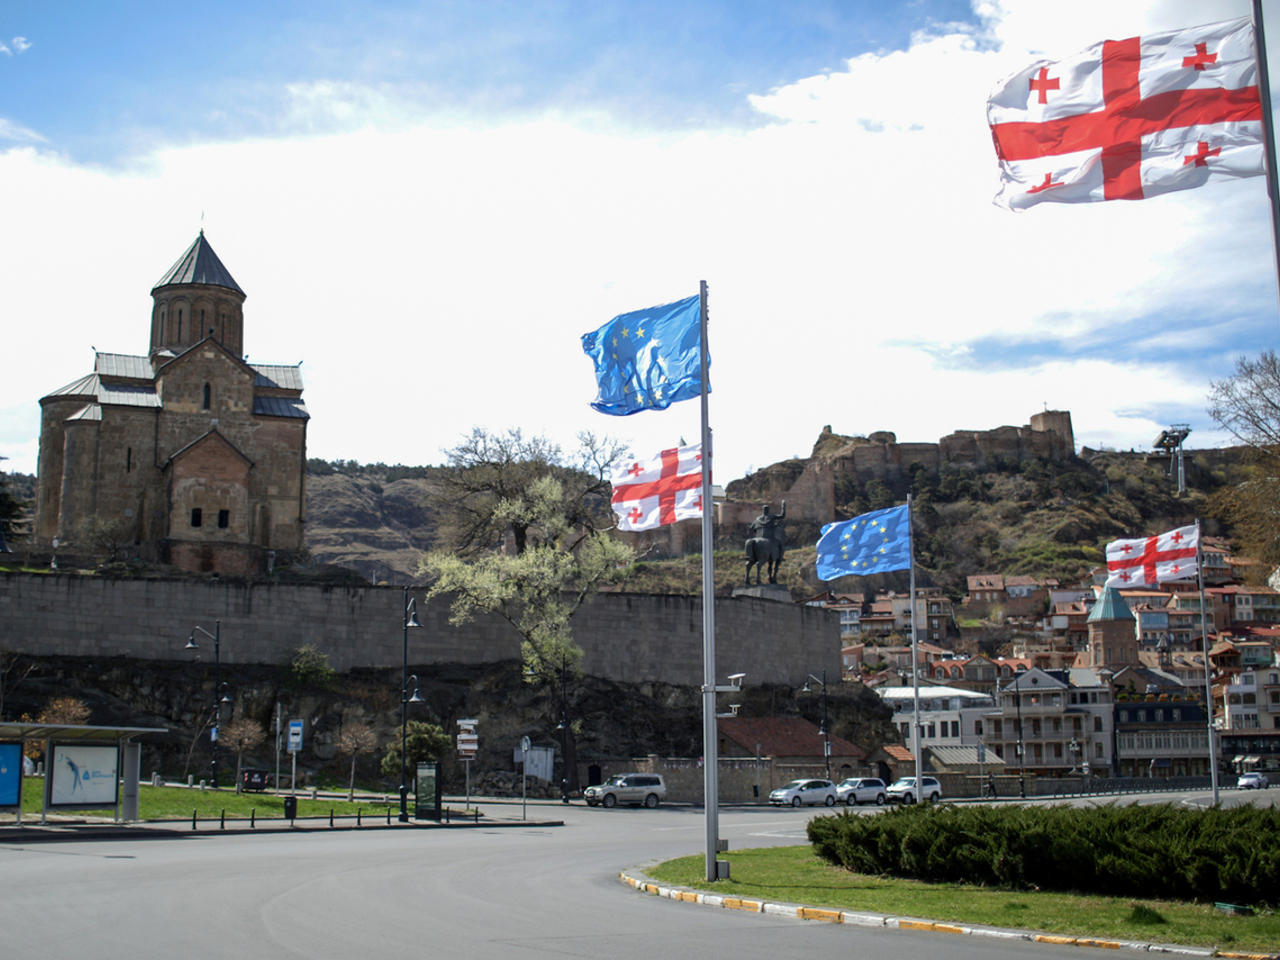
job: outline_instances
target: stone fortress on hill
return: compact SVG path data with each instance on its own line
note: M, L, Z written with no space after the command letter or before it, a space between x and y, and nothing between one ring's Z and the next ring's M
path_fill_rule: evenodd
M779 462L727 485L727 499L716 503L717 542L722 546L740 545L742 534L766 502L776 505L786 499L788 523L823 525L835 519L838 491L850 481L860 485L872 479L890 483L907 478L915 463L935 472L946 466L973 470L997 463L1038 459L1064 463L1076 454L1070 411L1043 411L1031 415L1030 423L1020 427L1002 426L987 430L959 430L934 442L899 442L892 431L878 431L865 436L841 436L826 425L816 441L810 458ZM700 550L697 519L636 535L637 552L648 555L677 554Z
M143 356L96 352L93 372L42 397L34 541L39 548L95 553L104 541L128 547L129 555L195 572L249 575L265 570L273 551L295 551L304 547L306 412L299 366L247 363L243 356L245 294L201 234L153 287L149 351Z

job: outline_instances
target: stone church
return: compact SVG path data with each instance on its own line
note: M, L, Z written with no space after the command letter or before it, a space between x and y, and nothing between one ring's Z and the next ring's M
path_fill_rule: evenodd
M105 543L118 548L122 556L170 564L188 571L242 576L264 570L277 553L303 548L307 414L299 365L249 364L244 358L243 292L202 233L151 290L150 347L145 356L95 352L93 372L42 397L35 541L73 555L100 554Z

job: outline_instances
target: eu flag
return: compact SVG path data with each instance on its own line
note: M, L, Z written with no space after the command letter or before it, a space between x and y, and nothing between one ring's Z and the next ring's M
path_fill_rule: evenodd
M906 569L911 565L911 532L909 504L859 515L850 520L831 523L823 526L817 548L817 575L823 581L847 575L861 575Z
M593 359L598 385L598 394L591 406L602 413L623 416L650 409L664 409L674 402L699 397L701 390L700 338L700 299L697 295L679 301L619 315L581 338L584 352Z

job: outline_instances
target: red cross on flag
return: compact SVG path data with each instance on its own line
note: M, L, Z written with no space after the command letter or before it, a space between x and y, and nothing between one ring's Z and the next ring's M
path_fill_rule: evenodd
M615 468L612 477L612 509L618 517L618 529L626 531L640 531L674 523L680 520L702 517L701 476L701 444L665 450L650 460L626 459Z
M1003 80L988 99L988 117L1001 169L1001 189L993 202L1010 210L1021 210L1043 201L1078 202L1142 198L1203 185L1211 179L1259 176L1264 173L1262 118L1252 22L1247 18L1170 32L1099 43L1066 60L1037 62Z
M1106 548L1108 577L1104 585L1120 588L1152 584L1165 581L1187 579L1197 575L1198 526L1192 525L1179 528L1160 535L1146 538L1111 541Z

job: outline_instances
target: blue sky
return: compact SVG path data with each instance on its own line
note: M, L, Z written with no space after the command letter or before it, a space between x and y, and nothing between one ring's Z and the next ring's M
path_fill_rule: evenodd
M304 363L312 456L429 464L473 426L518 427L570 444L579 429L615 434L645 455L697 434L697 404L615 420L586 407L595 390L577 337L619 313L711 288L716 476L721 482L809 449L825 424L848 435L891 429L903 440L929 441L956 430L1021 424L1043 407L1072 410L1078 443L1144 448L1168 422L1191 422L1191 446L1224 443L1203 411L1210 381L1227 375L1236 356L1275 348L1280 326L1264 182L1254 178L1129 204L1047 205L1016 215L991 206L998 175L985 118L985 97L997 80L1040 56L1065 57L1092 42L1247 15L1247 0L1079 0L1068 17L1038 0L879 2L524 3L9 3L0 8L0 247L11 363L0 383L0 450L9 469L35 471L41 396L92 369L92 351L146 352L150 286L202 229L248 296L245 342L251 361ZM1266 3L1272 37L1280 36L1280 3Z

